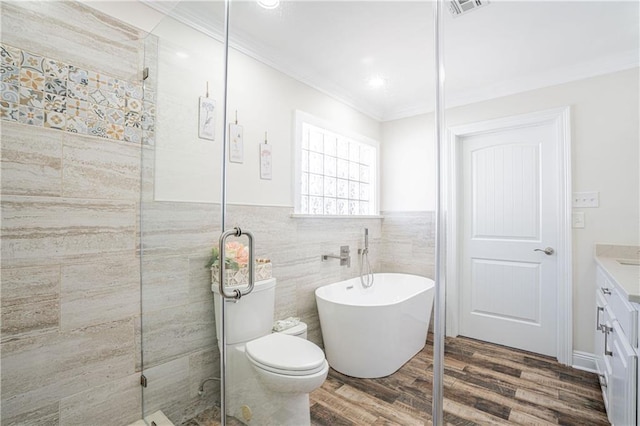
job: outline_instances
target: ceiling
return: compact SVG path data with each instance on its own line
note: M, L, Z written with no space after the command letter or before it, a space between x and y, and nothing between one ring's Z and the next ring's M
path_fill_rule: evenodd
M281 71L335 97L378 120L391 120L434 110L434 68L433 1L344 1L282 0L278 8L267 11L251 0L236 1L230 5L230 41L232 46ZM444 13L444 47L447 106L454 106L639 66L640 20L639 1L509 1L493 0L487 6L457 17ZM217 38L222 36L224 6L220 1L173 1L139 0L145 5L174 17ZM383 77L385 86L372 88L368 80L373 76Z

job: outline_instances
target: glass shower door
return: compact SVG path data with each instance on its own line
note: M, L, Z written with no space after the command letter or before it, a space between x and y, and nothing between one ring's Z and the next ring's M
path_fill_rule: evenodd
M229 305L235 308L256 300L259 304L250 316L235 316L236 309L225 310L227 327L256 322L262 333L270 333L274 320L288 320L306 329L308 342L323 349L323 339L314 291L324 285L358 277L361 260L357 252L364 247L365 228L369 233L369 260L375 272L409 272L429 277L432 272L432 215L406 184L393 179L394 175L409 178L412 171L400 162L383 171L385 153L409 159L410 167L424 167L427 152L419 142L430 131L431 115L420 116L394 127L390 123L410 111L430 111L433 61L427 52L432 43L431 4L426 2L356 2L292 1L272 2L244 1L230 3L227 126L225 229L239 228L250 230L255 237L255 256L267 264L275 284L275 301L254 292ZM278 396L296 389L295 380L283 379L279 387L264 392L249 385L260 372L249 363L243 345L257 337L253 335L243 340L228 339L225 389L227 415L244 422L258 422L266 416L271 424L294 424L303 410L309 419L344 415L326 407L332 391L318 388L307 390L309 397L305 407L269 412ZM342 246L349 246L350 263L332 259L322 261L323 254L339 255ZM367 163L369 151L350 141L365 140L376 149L377 163ZM401 150L409 128L419 153ZM302 120L321 129L305 139ZM422 211L408 215L402 210L419 205ZM384 194L383 183L391 183L395 193ZM402 258L397 253L415 245L416 249ZM426 422L428 414L416 409L416 416ZM385 195L397 201L383 206ZM389 149L384 139L386 127L389 131ZM278 370L288 368L284 357ZM279 350L273 345L274 361Z
M579 374L573 367L595 369L595 361L583 362L578 353L593 353L594 323L596 316L594 243L600 239L638 242L638 204L638 98L639 6L637 2L521 2L469 2L455 16L445 11L447 124L450 136L449 187L444 188L450 197L449 212L458 212L457 217L448 217L447 335L447 355L473 373L461 378L453 368L447 368L445 375L456 379L456 386L446 386L445 397L460 407L447 413L447 421L470 420L554 423L570 417L575 424L608 424L596 375ZM603 201L599 209L571 205L572 189L576 191L599 190ZM505 390L513 385L508 376L500 373L504 367L519 374L514 390L530 389L515 399L504 400ZM594 390L581 388L589 380L596 385ZM601 371L601 381L606 387L608 371ZM589 402L574 402L592 392ZM543 396L556 394L562 398L550 401ZM546 376L560 379L550 382L539 379ZM622 193L636 195L617 198Z
M153 7L164 7L161 11L165 16L147 37L144 62L148 75L144 82L144 107L142 119L142 190L140 214L140 248L142 312L139 326L140 356L137 366L143 377L143 413L149 425L153 420L159 425L166 416L173 424L183 424L191 420L219 422L220 392L220 353L217 343L209 261L221 230L221 167L223 128L220 110L224 92L221 11L224 7L223 2L206 2L207 9L198 9L205 2L155 2ZM132 106L130 114L136 113Z

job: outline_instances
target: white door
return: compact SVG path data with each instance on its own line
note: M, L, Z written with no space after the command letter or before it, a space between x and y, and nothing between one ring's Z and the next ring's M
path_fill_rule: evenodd
M552 356L557 356L557 254L541 251L547 248L555 249L558 243L559 197L557 146L557 129L551 122L500 129L486 133L464 136L461 141L460 210L462 215L460 273L460 335Z

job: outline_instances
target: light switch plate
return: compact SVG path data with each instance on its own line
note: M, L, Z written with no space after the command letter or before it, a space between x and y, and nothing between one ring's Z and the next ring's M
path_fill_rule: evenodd
M599 207L599 192L574 192L572 198L572 208L590 208Z
M584 228L585 226L585 221L584 212L573 212L572 215L572 228Z

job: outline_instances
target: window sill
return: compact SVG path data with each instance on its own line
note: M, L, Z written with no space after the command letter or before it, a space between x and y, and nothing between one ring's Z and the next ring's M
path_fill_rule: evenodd
M301 219L382 219L385 217L381 215L319 215L305 214L293 213L289 216L292 218Z

